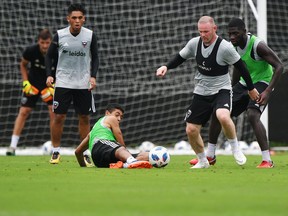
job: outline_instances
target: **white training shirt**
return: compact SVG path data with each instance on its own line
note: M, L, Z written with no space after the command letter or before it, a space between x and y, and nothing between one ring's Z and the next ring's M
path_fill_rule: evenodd
M82 26L80 33L76 36L72 35L69 30L70 26L65 28L57 31L59 39L58 60L57 68L56 73L56 87L60 87L74 89L88 89L89 85L91 62L90 51L90 47L92 39L92 31Z
M211 95L218 93L220 89L225 89L232 90L231 83L231 79L229 73L222 75L208 76L201 74L197 69L195 76L195 84L194 93L197 94L206 96ZM240 56L235 49L232 44L227 41L223 39L220 44L218 50L216 57L216 61L218 64L223 66L228 65L232 65L239 61ZM198 37L192 38L186 45L179 53L182 58L187 59L191 58L196 56L197 52L197 48L200 37L199 35ZM211 54L217 40L217 38L210 46L205 48L202 41L201 52L203 57L207 58Z

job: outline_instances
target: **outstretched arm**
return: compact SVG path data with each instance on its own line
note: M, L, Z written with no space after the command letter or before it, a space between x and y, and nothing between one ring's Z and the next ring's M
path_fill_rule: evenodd
M75 151L75 155L80 166L82 167L86 167L86 164L84 160L83 153L85 151L88 149L88 145L90 136L90 132L82 141L76 149Z
M156 74L156 76L163 77L166 73L168 69L172 69L175 68L184 62L186 59L183 58L179 55L181 54L178 54L172 58L167 64L167 66L161 66L161 67L157 69Z

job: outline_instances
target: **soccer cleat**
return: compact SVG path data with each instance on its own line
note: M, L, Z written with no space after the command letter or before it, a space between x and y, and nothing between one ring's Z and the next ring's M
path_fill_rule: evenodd
M116 169L123 168L123 162L121 161L119 161L115 163L110 163L109 166L109 168Z
M213 156L215 157L207 157L207 159L210 165L214 165L216 162L216 155ZM193 159L189 161L190 165L196 165L198 163L198 159L196 158L194 159Z
M246 163L247 159L245 155L240 151L235 151L237 152L233 152L233 155L235 160L238 165L244 165Z
M88 156L90 155L83 155L85 164L86 164L86 167L94 167L93 163L92 162L90 157Z
M133 162L129 164L125 163L123 166L125 168L131 169L136 168L152 168L153 166L147 161L136 161L134 162Z
M200 161L195 164L195 165L190 168L192 169L198 169L209 168L210 166L209 161L208 163L208 159L206 162L200 162Z
M60 161L60 153L58 152L53 152L50 160L50 164L58 164Z
M274 166L274 165L273 161L262 161L260 165L257 166L257 168L273 168Z
M9 147L6 152L6 155L9 156L15 156L15 148Z

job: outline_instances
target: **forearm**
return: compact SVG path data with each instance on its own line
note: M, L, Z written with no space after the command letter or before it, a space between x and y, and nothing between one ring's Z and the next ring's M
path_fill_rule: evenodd
M167 64L168 65L166 65L168 69L172 69L175 68L180 65L185 61L187 60L183 58L182 58L179 53L173 57Z
M53 74L52 68L56 66L55 63L56 62L58 61L58 34L56 34L53 39L52 43L50 44L49 48L45 57L45 61L46 75L47 77L50 76L54 77L54 72Z
M249 91L254 89L254 87L251 77L247 68L242 60L240 59L239 61L234 64L234 65L236 68L241 74L241 75L243 78L246 84Z
M90 47L91 55L91 77L92 77L96 78L96 76L99 66L99 65L98 48L96 35L94 34L92 35L91 48Z
M275 68L273 75L268 87L267 86L267 90L271 92L275 87L280 79L281 76L284 70L284 68L282 64L279 65L279 66Z
M89 137L89 135L85 137L80 144L76 149L75 151L75 155L80 166L82 167L86 167L86 164L84 160L83 153L85 151L88 149Z

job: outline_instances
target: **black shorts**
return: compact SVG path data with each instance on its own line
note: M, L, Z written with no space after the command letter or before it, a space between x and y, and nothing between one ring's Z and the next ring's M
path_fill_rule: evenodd
M85 115L89 115L90 111L91 111L95 112L95 108L93 96L91 91L88 91L88 89L70 89L66 88L56 87L55 89L53 101L53 112L57 114L66 114L71 104L71 102L73 102L74 108L76 113L79 114Z
M110 163L115 163L119 160L115 157L115 151L122 146L118 143L114 141L106 140L97 140L92 149L91 156L93 161L95 165L96 166L100 168L108 168Z
M39 99L40 98L42 102L40 90L38 95L28 95L23 92L22 93L21 102L21 106L26 107L35 108L37 103ZM53 100L49 100L51 101L45 102L47 105L52 105Z
M260 105L254 101L250 99L249 94L248 96L248 91L247 87L244 86L238 82L237 84L233 86L233 90L232 111L231 116L237 117L238 116L249 108L253 108L257 110L261 113L263 112L266 106L267 105ZM254 85L258 92L261 93L268 87L268 84L267 84L263 82L258 82L254 84Z
M192 101L192 102L188 109L186 113L185 120L186 122L204 126L208 121L210 118L211 114L220 108L225 108L229 110L231 110L232 95L232 91L224 89L221 89L217 94L208 96L196 95L198 94L193 94Z

